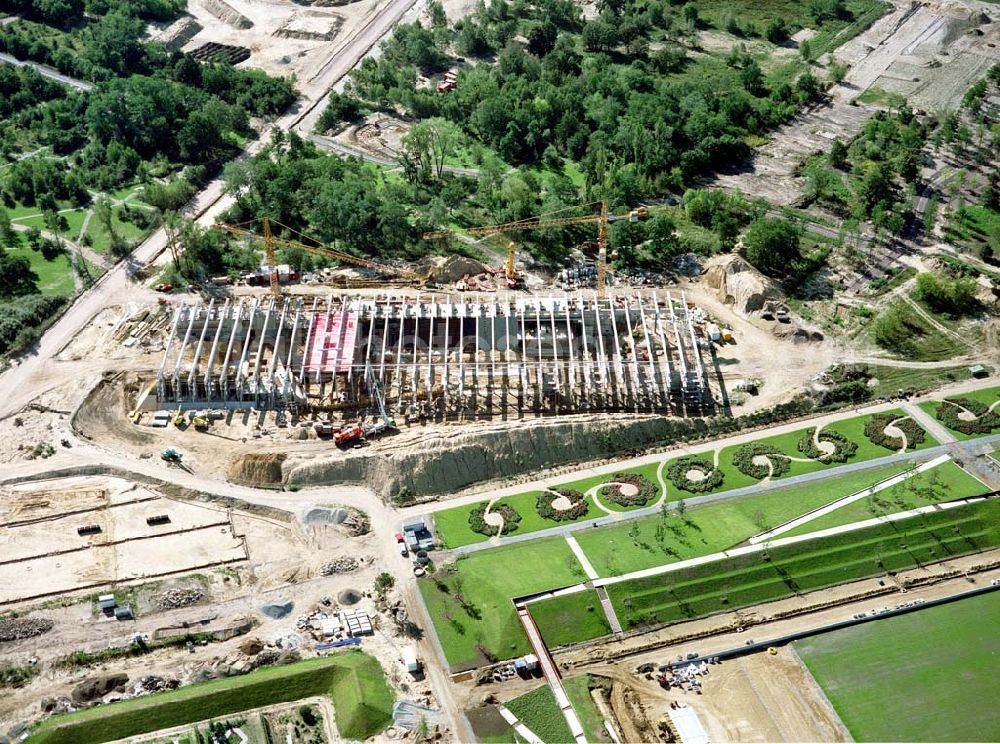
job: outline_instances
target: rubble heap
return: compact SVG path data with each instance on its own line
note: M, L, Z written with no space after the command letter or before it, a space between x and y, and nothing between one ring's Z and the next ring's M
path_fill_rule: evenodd
M0 620L0 642L25 639L41 635L49 631L54 626L54 622L50 619L42 617L16 617Z
M357 559L352 557L341 557L323 564L320 570L322 575L327 576L334 574L342 574L352 572L358 569L359 563Z
M176 588L167 590L152 597L152 601L160 610L167 610L180 608L188 606L197 602L204 597L204 592L197 588Z

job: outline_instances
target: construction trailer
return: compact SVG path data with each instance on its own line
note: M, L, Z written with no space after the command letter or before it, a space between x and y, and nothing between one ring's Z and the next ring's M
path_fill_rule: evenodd
M703 313L670 292L620 293L601 298L596 293L503 298L465 294L459 301L427 297L255 298L177 307L152 394L144 404L148 410L167 409L235 408L343 412L347 418L364 409L400 417L473 418L514 414L624 411L704 415L712 404L703 352L706 340L695 328L705 322Z

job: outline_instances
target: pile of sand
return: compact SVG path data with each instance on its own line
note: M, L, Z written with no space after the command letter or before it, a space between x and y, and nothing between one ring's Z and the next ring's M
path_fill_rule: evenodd
M282 464L288 455L281 453L268 453L266 454L250 454L239 456L231 460L227 472L227 479L232 482L250 486L275 485L282 483Z

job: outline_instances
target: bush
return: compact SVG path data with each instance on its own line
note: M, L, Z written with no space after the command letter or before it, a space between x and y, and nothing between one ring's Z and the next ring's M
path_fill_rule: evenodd
M737 450L733 458L733 463L742 473L759 480L769 476L777 477L783 475L789 471L791 462L790 458L774 446L761 443L752 443L743 446ZM770 466L754 464L753 457L766 456L770 462Z
M503 517L503 525L499 534L504 535L515 531L522 517L514 508L506 504L495 504L490 511L499 514ZM469 522L470 528L475 532L493 537L498 534L497 528L486 523L484 517L486 510L486 506L480 506L470 511Z
M814 427L807 430L805 434L799 441L797 447L800 452L810 459L821 460L828 463L844 463L855 454L858 445L837 431L821 431L816 436ZM814 437L820 441L832 443L835 447L834 451L828 454L819 449L814 442Z
M897 418L891 414L875 414L865 423L864 432L865 436L873 443L891 450L898 450L903 444L898 437L887 435L884 429ZM926 439L926 433L912 418L905 418L894 425L905 434L907 449L914 449Z
M614 503L624 507L633 506L641 506L646 504L657 497L659 490L657 486L644 476L638 474L622 472L614 475L611 479L617 483L603 486L600 492L600 496ZM634 495L629 496L622 493L621 488L619 484L627 484L635 486L639 491Z
M671 464L667 470L667 475L672 484L679 489L695 493L702 493L711 491L723 484L724 474L709 461L699 457L682 457ZM706 477L700 481L693 481L688 479L687 474L688 470L697 470L703 472Z
M556 521L575 520L585 515L588 510L588 506L585 495L579 491L571 489L552 489L556 492L548 491L540 493L537 499L536 508L538 514L544 518ZM557 494L570 500L571 506L564 510L556 510L551 504L557 498Z
M974 399L958 397L946 399L936 410L936 418L952 430L967 434L987 434L996 428L1000 428L1000 416L995 411L990 411L988 406ZM974 420L964 420L958 417L964 410L976 415Z

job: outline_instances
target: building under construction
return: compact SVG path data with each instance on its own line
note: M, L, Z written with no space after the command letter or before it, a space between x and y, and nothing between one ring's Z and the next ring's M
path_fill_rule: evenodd
M537 413L596 411L662 411L683 414L703 413L712 402L696 322L701 313L670 292L597 297L595 293L544 297L489 298L466 296L460 301L398 297L307 299L252 298L177 308L154 387L145 407L184 408L228 407L301 411L342 411L348 417L385 405L389 414L403 417L468 418Z

